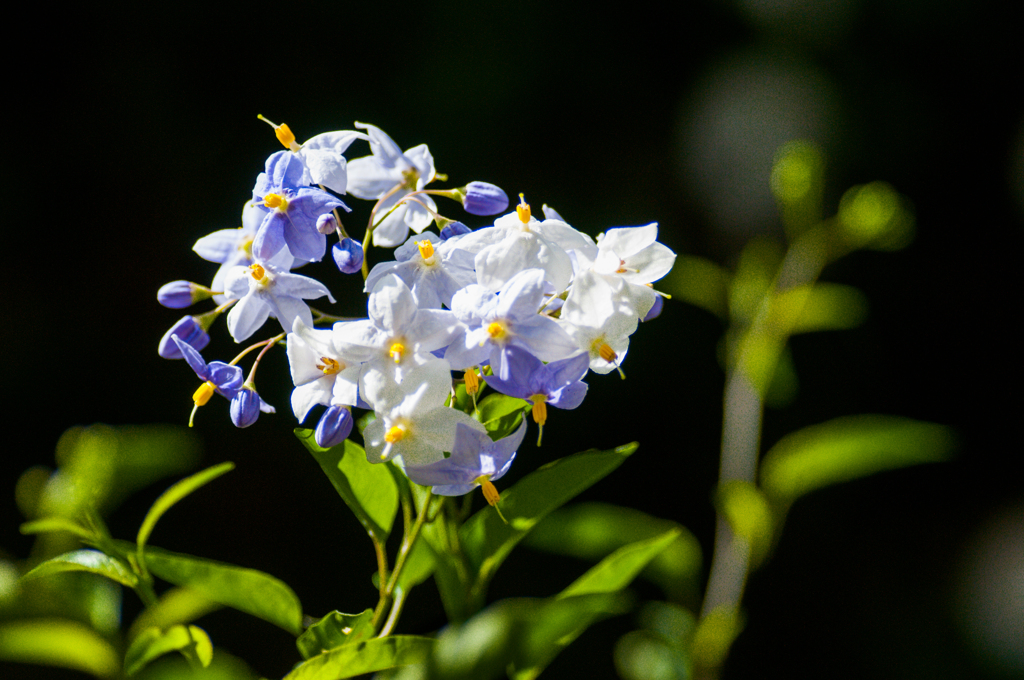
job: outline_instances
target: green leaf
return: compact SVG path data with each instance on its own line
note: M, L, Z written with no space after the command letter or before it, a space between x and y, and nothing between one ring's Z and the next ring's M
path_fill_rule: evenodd
M596 593L608 593L618 591L631 583L641 570L680 536L682 530L673 528L662 534L650 539L638 541L622 547L593 567L556 596L557 598Z
M508 435L521 423L524 408L530 406L528 401L498 393L493 393L482 399L478 406L479 419L492 439L496 440Z
M101 575L128 587L134 588L138 582L137 576L128 569L122 562L99 551L83 549L62 554L38 565L21 578L26 579L33 578L71 571L82 571Z
M119 675L120 661L113 647L97 633L78 623L56 619L39 619L8 622L0 625L0 660L55 666L77 670L102 678L110 678Z
M743 628L743 619L735 609L723 606L715 609L705 616L699 621L693 637L691 651L693 662L697 667L712 669L719 668L724 661L733 642Z
M635 540L652 538L674 528L680 532L678 538L657 555L644 571L644 575L657 583L676 599L693 587L700 571L702 561L700 544L692 534L676 522L654 517L632 508L600 503L581 503L555 510L535 527L525 539L526 544L532 548L592 561L598 560Z
M658 287L671 294L673 298L684 301L710 312L719 318L726 319L728 314L728 296L729 274L721 267L712 261L694 256L678 255L672 270Z
M255 570L164 550L152 546L147 549L147 564L154 575L175 585L190 588L212 601L236 609L267 621L297 635L301 633L302 610L300 602L294 592L283 582L265 573ZM134 544L117 541L118 546L128 551L134 550Z
M140 558L143 554L145 544L156 524L163 514L179 501L211 481L231 470L235 467L233 462L225 462L206 469L179 481L166 490L152 505L146 515L139 529L136 541Z
M774 521L772 511L766 498L756 486L748 482L740 480L732 480L720 486L716 492L716 509L728 522L733 533L745 540L750 549L751 566L757 566L766 555L771 545Z
M371 624L374 610L367 609L359 614L346 614L336 611L330 613L312 625L297 639L296 643L301 656L306 659L346 644L372 638L376 632Z
M309 659L298 666L283 680L336 680L396 667L426 661L435 643L435 639L415 636L390 636L347 644Z
M165 631L155 627L147 628L133 640L125 655L125 673L130 676L136 674L152 661L161 656L170 652L190 649L202 666L207 668L212 660L213 646L207 634L197 626L176 625Z
M350 440L326 450L315 443L312 430L296 429L295 434L317 461L343 500L371 536L376 536L379 541L385 541L391 530L399 503L397 486L385 464L372 464L367 461L364 449Z
M222 605L213 601L194 590L187 588L170 588L160 596L159 600L153 605L146 608L133 622L128 634L128 638L133 638L146 628L154 627L162 629L167 629L178 624L187 624L207 614L220 609Z
M65 531L71 533L85 541L94 541L98 537L91 531L83 527L74 521L70 519L62 517L48 517L24 523L20 526L20 532L25 535Z
M878 415L862 415L840 418L800 430L781 439L766 455L761 466L761 487L773 502L788 505L800 496L825 486L855 479L886 470L947 459L955 443L950 430L943 426L898 417Z
M547 514L567 502L614 470L638 448L635 442L606 451L593 450L579 453L551 462L523 478L509 490L503 492L500 507L509 523L505 524L494 510L488 507L478 512L465 523L460 531L460 541L467 556L477 572L478 589L487 583L515 545Z

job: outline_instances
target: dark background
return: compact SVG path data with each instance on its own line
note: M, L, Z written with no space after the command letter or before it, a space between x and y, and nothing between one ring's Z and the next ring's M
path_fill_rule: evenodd
M859 253L826 269L823 279L858 286L872 303L869 319L857 330L798 337L791 343L801 389L790 407L766 414L764 445L798 428L843 415L869 412L910 416L955 427L960 443L955 461L878 476L812 494L795 505L773 560L751 578L746 598L747 624L727 664L726 677L1008 677L1024 672L1021 590L998 594L1024 567L1024 486L1014 468L1019 400L1018 262L1024 201L1024 109L1020 95L1020 24L990 3L861 0L759 3L704 1L660 11L632 2L606 12L537 2L396 5L371 12L342 3L302 6L104 10L38 13L19 26L29 48L8 49L4 223L3 418L8 437L0 461L0 547L10 556L26 556L31 540L18 534L13 482L31 464L50 464L58 435L75 424L187 422L196 378L184 364L158 358L156 341L181 314L156 305L158 286L177 278L206 282L216 270L189 250L199 236L234 225L266 156L281 148L256 113L290 125L300 140L362 120L382 127L404 148L425 142L454 186L479 178L558 209L571 224L593 234L615 226L660 222L660 239L676 251L729 263L746 238L778 228L766 183L773 151L790 138L810 137L823 146L828 160L827 206L851 185L883 178L912 200L917 216L917 239L902 253ZM280 412L241 432L231 426L222 399L199 411L204 466L231 459L238 469L175 508L152 537L157 545L262 569L290 583L311 615L374 605L372 549L313 461L293 439L286 359L278 352L261 368L260 391ZM590 396L580 411L552 414L542 449L524 448L508 482L539 464L575 451L640 440L640 451L584 498L630 505L686 524L710 554L723 377L715 356L721 326L707 313L673 301L657 322L639 328L624 366L629 379L592 375ZM260 674L279 678L297 658L289 635L240 614L224 610L203 621L215 644L247 659ZM586 565L538 556L522 548L499 573L493 596L549 596L568 584ZM613 677L611 645L633 622L627 616L595 627L558 660L551 677ZM417 591L399 630L425 633L444 623L433 585ZM324 267L309 267L336 293L339 313L363 314L361 287ZM165 482L129 500L110 520L115 534L128 539ZM1011 626L1009 657L985 623L1001 616L980 606L994 597ZM204 356L228 360L236 350L221 324ZM128 594L126 617L139 608ZM350 201L364 219L366 204Z

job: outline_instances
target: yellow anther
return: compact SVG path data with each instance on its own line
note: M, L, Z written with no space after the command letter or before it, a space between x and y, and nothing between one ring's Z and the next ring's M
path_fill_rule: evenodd
M492 340L500 340L506 336L507 332L502 323L498 322L492 322L487 326L487 331Z
M481 486L483 494L489 505L494 506L500 501L500 494L494 485L490 480L488 475L482 475L475 480L473 480Z
M286 211L288 207L288 201L284 196L274 193L269 193L264 198L264 203L265 207L282 211Z
M480 378L472 367L465 372L465 385L467 394L474 395L478 393L480 389Z
M400 363L403 355L406 350L405 346L400 342L394 342L390 347L389 352L389 356L391 356L396 364Z
M337 361L329 357L320 357L320 363L316 364L316 368L322 371L324 375L333 375L343 370L343 366Z
M400 425L396 425L388 429L384 437L385 441L389 444L393 444L402 441L407 434L407 430Z
M615 273L619 273L620 274L625 273L628 271L624 266L625 263L624 260L620 259L619 266Z
M618 359L617 355L613 349L605 342L601 342L597 349L599 355L605 362L614 363Z
M264 280L266 276L265 270L259 263L254 263L249 266L252 276L256 281L260 282Z
M434 249L432 243L428 240L425 239L420 241L415 242L418 247L421 257L425 260L429 260L434 254Z
M529 224L531 217L531 210L529 205L525 201L524 194L520 193L520 197L521 203L516 206L517 214L520 220L524 224Z
M286 124L278 125L267 119L260 114L258 114L257 118L271 125L274 128L276 137L282 144L286 148L294 152L299 150L300 146L296 143L296 139L294 135Z
M193 395L194 403L198 406L203 406L208 402L214 393L216 388L212 382L206 381L197 389Z
M543 426L546 421L547 410L546 407L546 395L542 394L535 394L530 397L530 399L533 403L532 410L532 415L535 422L539 425Z

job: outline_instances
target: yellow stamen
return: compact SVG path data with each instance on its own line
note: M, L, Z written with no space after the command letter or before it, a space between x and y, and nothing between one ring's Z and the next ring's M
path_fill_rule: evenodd
M193 396L193 400L197 406L203 406L208 402L214 393L216 388L212 382L206 381L196 390Z
M546 405L546 395L542 394L535 394L530 397L530 399L533 403L532 410L532 414L534 421L541 426L545 425L547 412Z
M258 114L257 118L271 125L274 128L276 137L282 144L286 148L294 152L299 150L300 146L296 143L296 139L294 135L286 124L278 125L267 119L260 114Z
M494 485L490 480L488 475L482 475L475 480L476 483L480 484L484 496L488 503L492 506L496 505L500 499L500 494Z
M343 367L339 362L329 357L320 357L321 363L316 364L316 368L322 371L324 375L334 375L341 371Z
M271 193L264 196L264 206L268 208L276 209L280 211L286 211L288 207L288 200L283 196L276 193Z
M266 276L265 270L259 263L255 263L250 266L251 274L254 279L259 282L264 280Z
M433 244L428 240L424 239L416 242L421 256L425 260L429 260L434 254Z
M628 271L624 266L625 263L624 260L620 259L619 267L616 271L615 273L619 273L620 274L625 273Z
M384 438L387 443L392 444L402 441L407 434L407 430L400 425L394 425L385 434Z
M492 322L487 326L487 331L492 340L501 340L506 336L507 332L504 326L499 322Z
M525 201L524 194L520 193L520 197L521 203L516 206L517 214L520 220L524 224L529 224L531 217L531 210L529 205Z
M603 342L598 346L598 354L605 362L614 363L617 359L617 354L607 343Z
M465 385L467 394L474 395L478 393L480 389L480 378L472 367L465 372Z
M400 342L394 342L390 347L389 352L389 356L391 356L396 364L399 364L401 362L403 354L406 350L405 346Z

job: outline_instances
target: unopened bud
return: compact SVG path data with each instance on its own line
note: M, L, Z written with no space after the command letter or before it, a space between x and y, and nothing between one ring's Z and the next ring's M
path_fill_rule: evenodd
M344 406L332 405L321 416L314 433L315 442L323 448L330 448L339 444L346 440L353 428L353 420L350 410Z
M197 302L207 299L213 294L211 290L203 286L187 281L175 281L164 285L159 290L157 295L158 301L163 306L174 309L180 309L188 307Z
M443 242L455 236L470 233L471 229L463 223L456 221L451 221L440 230L440 237Z
M362 245L352 238L346 237L332 247L332 255L338 268L342 273L351 274L360 271L363 263L364 254Z
M508 207L508 196L502 189L490 183L474 181L461 188L463 207L469 214L484 216L497 214L505 211Z
M200 321L194 316L184 316L167 331L161 339L158 348L158 352L161 357L168 359L183 359L184 356L171 337L176 337L200 351L209 344L210 338Z
M235 394L230 403L230 416L233 423L236 427L245 428L253 424L259 418L261 399L251 385L246 385Z
M661 295L657 295L651 308L643 318L642 321L646 322L658 317L662 311L664 299Z
M333 233L337 230L338 222L332 213L328 212L317 218L316 225L317 231L322 234L328 235Z

